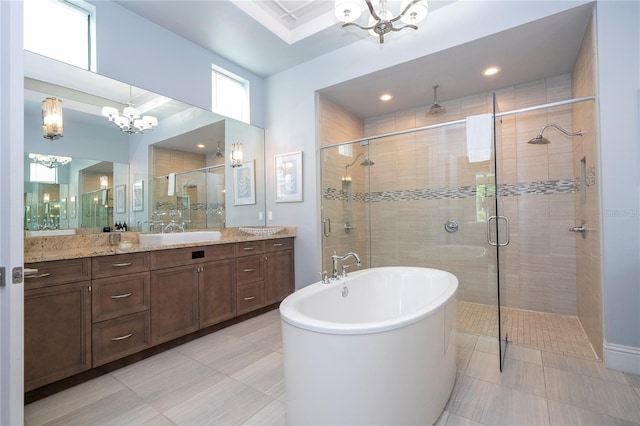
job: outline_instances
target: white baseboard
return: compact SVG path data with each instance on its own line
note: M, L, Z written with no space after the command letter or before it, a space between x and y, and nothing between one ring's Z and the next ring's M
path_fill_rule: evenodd
M609 343L605 339L604 344L604 364L607 368L634 374L636 375L640 375L640 348Z

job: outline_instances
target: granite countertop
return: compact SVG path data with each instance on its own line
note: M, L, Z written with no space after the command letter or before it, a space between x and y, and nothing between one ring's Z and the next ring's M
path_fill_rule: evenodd
M296 227L286 227L282 230L270 235L256 236L247 234L236 228L229 228L221 230L220 240L204 242L153 246L144 246L139 243L139 232L126 232L120 233L121 240L120 244L113 245L109 244L109 233L67 235L63 236L29 237L24 240L24 264L39 262L121 254L180 248L233 243L240 242L266 240L292 237L296 237Z

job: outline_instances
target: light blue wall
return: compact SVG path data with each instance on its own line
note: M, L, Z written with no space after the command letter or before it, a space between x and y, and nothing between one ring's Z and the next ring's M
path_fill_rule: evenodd
M597 6L598 79L599 91L599 119L601 159L601 185L603 256L604 336L607 343L638 348L640 358L640 239L640 146L640 2L602 1Z
M211 65L214 64L226 69L249 81L251 89L251 124L264 128L264 82L262 78L213 53L177 36L173 33L134 14L114 2L89 0L96 8L97 73L207 110L211 110Z

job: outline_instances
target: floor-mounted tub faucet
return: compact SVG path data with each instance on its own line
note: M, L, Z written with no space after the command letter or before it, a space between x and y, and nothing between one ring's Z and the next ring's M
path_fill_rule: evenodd
M338 270L338 262L339 260L343 260L349 257L354 257L357 263L357 267L361 266L361 261L359 257L356 253L352 252L347 253L343 256L338 256L335 250L333 254L331 257L333 265L333 269L332 278L333 280L337 280L339 279Z

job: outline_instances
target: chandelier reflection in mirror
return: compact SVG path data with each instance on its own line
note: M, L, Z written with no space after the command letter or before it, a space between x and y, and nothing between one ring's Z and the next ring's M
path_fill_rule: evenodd
M117 109L113 107L105 106L102 109L102 115L106 117L123 131L129 134L141 133L158 125L158 121L156 117L148 115L141 116L140 111L134 107L135 105L132 100L132 89L130 85L130 99L126 106L123 110L121 116Z
M29 153L28 156L32 163L35 163L43 165L49 168L54 168L66 165L72 161L71 157L60 156L54 155L49 155L33 153Z
M418 29L418 24L425 19L428 13L428 9L427 0L403 0L400 4L399 15L394 17L388 6L391 1L385 0L379 0L374 8L371 0L364 0L371 15L366 27L355 22L362 13L362 0L336 0L334 10L336 18L344 23L341 27L355 26L364 30L368 30L371 35L379 37L380 44L384 44L384 36L391 32L398 32L405 28ZM398 26L393 26L399 21L406 25Z
M49 97L42 101L43 137L53 141L63 137L63 123L62 100Z

